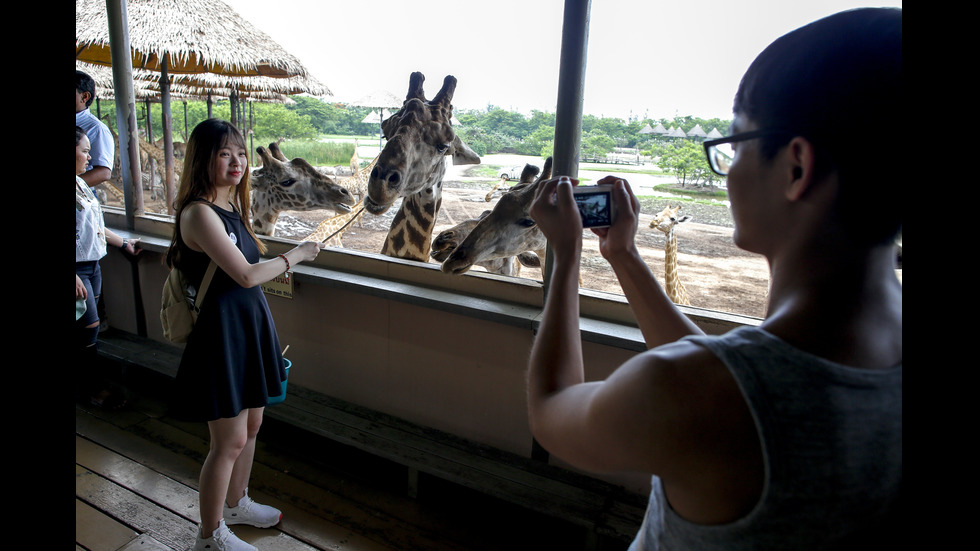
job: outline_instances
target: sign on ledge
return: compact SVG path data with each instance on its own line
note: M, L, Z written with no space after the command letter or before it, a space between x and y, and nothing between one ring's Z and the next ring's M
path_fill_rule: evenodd
M287 298L293 298L293 287L292 272L288 271L261 285L262 290L267 294Z

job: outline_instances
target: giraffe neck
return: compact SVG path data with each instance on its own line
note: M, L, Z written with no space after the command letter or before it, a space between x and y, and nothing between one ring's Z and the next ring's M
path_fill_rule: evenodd
M432 233L441 203L441 177L436 184L419 192L404 198L400 207L393 220L387 237L381 253L390 256L423 262L428 261L431 244Z
M347 228L361 218L364 209L363 198L353 206L351 212L335 216L327 219L320 223L316 229L302 241L326 242L333 245L340 246L340 237Z
M678 276L677 253L677 240L672 228L667 235L665 251L665 290L669 298L676 304L689 304L687 293Z

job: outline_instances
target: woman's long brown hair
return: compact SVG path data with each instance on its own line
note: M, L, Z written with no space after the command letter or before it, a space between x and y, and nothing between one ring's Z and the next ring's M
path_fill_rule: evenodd
M234 125L226 121L218 119L208 119L198 124L192 132L187 144L185 157L176 198L174 203L175 217L173 237L165 259L167 265L172 268L179 263L180 249L186 246L180 236L180 220L184 209L193 202L199 200L209 200L214 197L215 189L214 180L217 155L220 149L228 144L237 145L247 150L244 137ZM251 205L249 171L246 166L241 181L235 188L235 201L245 228L255 241L261 254L266 252L266 246L254 233L251 223Z

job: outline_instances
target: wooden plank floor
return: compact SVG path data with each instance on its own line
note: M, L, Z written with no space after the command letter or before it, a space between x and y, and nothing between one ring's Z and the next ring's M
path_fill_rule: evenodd
M249 492L257 500L277 507L285 513L282 523L269 529L235 526L235 534L263 550L422 551L486 551L524 549L623 549L618 543L598 542L583 529L419 474L416 497L408 498L408 469L268 419L260 432ZM127 375L126 385L131 404L122 412L109 413L81 404L76 404L76 549L98 551L142 549L183 551L193 545L198 515L197 478L208 447L206 424L181 422L168 416L163 395L167 387Z

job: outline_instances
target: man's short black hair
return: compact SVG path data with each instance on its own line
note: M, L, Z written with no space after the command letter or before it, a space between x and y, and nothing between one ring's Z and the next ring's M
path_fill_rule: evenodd
M806 137L818 151L818 171L836 171L842 182L841 205L847 220L863 219L861 233L877 241L887 239L901 229L900 194L898 185L902 126L907 123L902 83L902 10L898 8L863 8L841 12L806 25L777 39L755 59L743 77L734 101L734 112L755 122L759 127L785 130ZM774 138L760 142L762 158L771 158L787 141Z
M76 69L76 90L80 92L88 92L90 96L86 103L86 107L89 107L95 98L95 82L89 75L82 71Z

